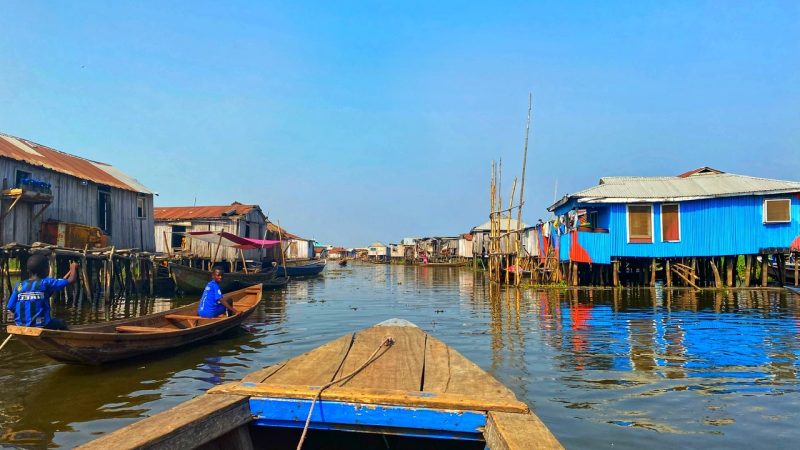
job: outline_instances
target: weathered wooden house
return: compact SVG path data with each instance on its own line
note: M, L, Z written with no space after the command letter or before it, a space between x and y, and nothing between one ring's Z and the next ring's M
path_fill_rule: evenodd
M273 235L272 239L276 239L281 238L282 242L281 246L283 249L285 259L312 259L316 253L314 246L314 240L302 238L294 233L291 233L273 223L269 223L269 228Z
M236 262L240 259L237 249L221 247L218 251L216 246L207 242L189 238L184 233L194 231L224 231L242 237L258 239L277 239L276 235L268 231L266 217L258 205L248 205L236 202L229 205L207 206L188 206L158 207L154 208L156 244L157 251L166 254L178 254L204 260ZM252 261L260 261L264 259L274 259L276 250L270 249L243 250L245 258Z
M472 252L475 257L480 257L489 252L489 238L491 230L491 220L474 227L469 231L472 237ZM514 250L509 248L509 231L523 230L529 226L523 222L519 222L515 219L503 215L500 220L500 228L498 232L503 235L500 240L500 246L504 254Z
M747 255L749 267L754 255L787 253L791 243L800 233L800 182L769 179L726 173L706 166L677 176L655 177L603 177L598 185L566 196L548 208L558 217L555 228L559 235L559 253L562 261L597 264L645 262L649 280L654 281L657 268L656 259L669 267L669 263L689 264L686 258L706 258L719 283L719 258L727 259L728 285L732 284L736 256ZM670 279L671 273L667 268L666 279Z
M22 244L30 244L40 240L40 231L44 228L42 224L56 222L82 225L99 228L107 237L108 244L121 248L155 251L153 212L153 197L155 193L124 172L108 164L90 160L62 152L25 139L0 134L0 176L2 180L2 212L0 222L2 244L16 242Z

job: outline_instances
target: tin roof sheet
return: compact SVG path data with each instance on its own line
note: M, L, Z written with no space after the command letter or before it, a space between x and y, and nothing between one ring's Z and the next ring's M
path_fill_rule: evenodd
M572 199L582 203L628 203L646 201L678 201L746 195L761 195L800 192L800 182L769 179L721 172L719 173L699 173L674 177L633 177L629 176L603 177L598 185L566 196L547 209L552 210Z
M236 202L229 205L211 206L191 206L157 207L154 208L154 220L159 221L192 220L193 219L223 219L232 216L237 216L247 214L256 209L260 210L259 205L247 205Z
M73 155L24 139L0 133L0 156L19 161L97 183L131 191L149 194L156 193L144 186L135 179L109 164L93 161Z
M519 230L523 229L528 228L527 224L523 222L519 222L515 219L511 218L509 223L509 217L506 215L500 217L500 231ZM491 221L488 221L474 228L470 231L473 233L477 231L491 231Z

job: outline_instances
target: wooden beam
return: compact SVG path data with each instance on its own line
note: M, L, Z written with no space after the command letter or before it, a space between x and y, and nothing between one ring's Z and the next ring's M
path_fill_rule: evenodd
M426 392L363 388L352 388L333 386L323 392L321 398L325 400L401 406L414 406L444 409L486 411L497 411L525 413L530 410L525 403L516 400L461 394L441 394ZM231 394L260 397L312 399L319 392L319 386L284 385L267 383L244 383L231 383L215 386L208 391L209 394Z
M751 282L752 265L752 261L753 259L752 255L746 255L745 260L746 267L745 274L743 281L743 287L749 287Z
M761 287L767 287L768 279L769 256L770 255L761 255Z
M713 272L714 277L715 285L716 288L720 288L722 287L722 283L720 274L716 264L713 257L712 257L708 259Z
M129 425L77 448L85 450L127 449L193 448L213 440L230 432L252 420L247 397L235 395L209 395L205 394L163 412Z
M483 435L488 448L495 450L530 450L563 449L563 447L539 418L532 414L525 414L498 412L493 411L488 413L487 422Z

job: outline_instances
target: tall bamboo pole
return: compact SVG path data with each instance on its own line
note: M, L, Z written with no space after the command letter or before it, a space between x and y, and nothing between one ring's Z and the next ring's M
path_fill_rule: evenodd
M507 243L508 258L506 266L505 281L507 285L509 282L509 266L508 264L511 260L511 248L512 235L510 234L511 226L511 218L512 214L511 210L513 207L513 201L514 199L517 181L516 176L513 181L511 194L509 200L509 211L507 221L507 225L506 229L508 234Z
M282 245L282 228L279 221L278 222L278 228L279 238L280 244L279 244L281 256L281 260L284 274L284 276L288 276L288 274L286 270L285 260L285 256L284 251Z
M492 264L493 258L493 246L494 224L494 211L495 207L494 203L495 197L495 163L492 159L491 165L490 188L490 229L488 242L483 243L484 247L488 249L488 259L489 277L490 281L494 280L493 268Z
M520 246L519 243L520 239L521 219L524 196L524 192L526 173L526 168L528 148L530 124L531 122L532 98L532 94L529 92L529 99L524 146L523 164L522 169L521 182L519 195L518 216L516 243L516 248L517 254L515 258L515 265L519 268L519 250ZM521 281L521 277L518 272L515 285L519 285Z

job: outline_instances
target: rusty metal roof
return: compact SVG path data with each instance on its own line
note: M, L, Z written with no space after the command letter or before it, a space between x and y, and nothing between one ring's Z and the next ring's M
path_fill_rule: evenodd
M245 215L254 210L260 210L259 205L247 205L235 202L229 205L211 206L187 206L165 207L154 207L154 220L159 221L191 220L194 219L224 219L233 216Z
M108 164L90 160L56 150L46 146L24 139L0 133L0 157L4 157L72 176L99 184L135 192L150 194L156 194L140 183L134 178Z

